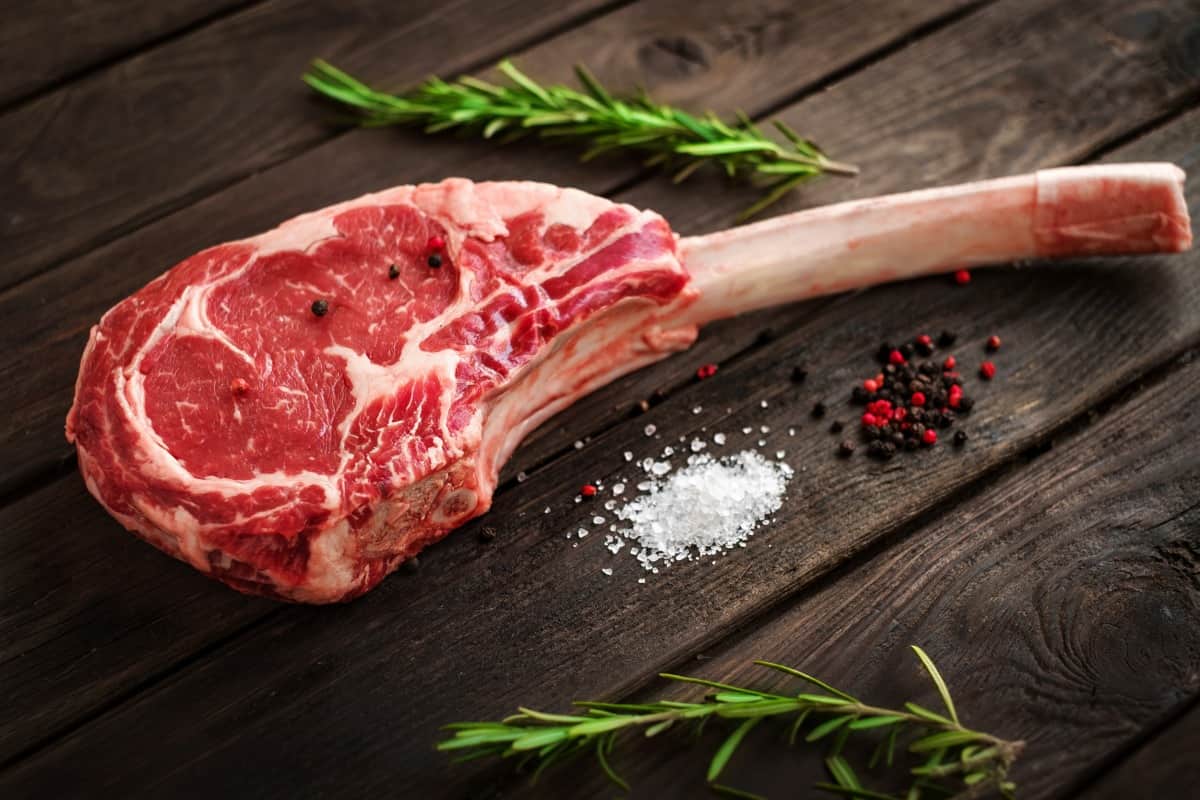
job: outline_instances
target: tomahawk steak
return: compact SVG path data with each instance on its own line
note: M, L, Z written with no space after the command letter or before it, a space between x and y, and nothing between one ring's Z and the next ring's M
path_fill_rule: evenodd
M940 270L1030 257L1185 250L1191 241L1180 170L1168 164L1069 169L838 205L706 236L679 240L661 216L574 190L533 183L472 183L462 179L390 189L292 219L256 238L220 245L188 258L109 311L90 332L67 425L88 488L114 517L149 543L238 589L306 603L348 600L370 589L407 558L489 507L499 468L526 433L578 397L619 376L688 346L704 322L754 308Z

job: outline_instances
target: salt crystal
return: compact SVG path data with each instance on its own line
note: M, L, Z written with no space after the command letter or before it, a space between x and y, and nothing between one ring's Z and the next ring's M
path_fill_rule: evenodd
M646 583L646 579L643 577L644 578L639 578L637 582L640 584L644 584Z
M788 435L791 436L795 436L795 429L794 427L790 427L789 429L788 427Z
M694 439L691 443L690 448L693 452L700 452L706 447L706 443L702 440L698 439Z
M547 515L551 513L551 509L549 506L545 507L543 513Z
M618 482L613 485L612 491L615 496L618 496L624 493L626 487L624 483Z
M780 451L776 451L776 458L782 460L785 456L785 451L779 450Z
M616 505L616 501L611 499L605 502L604 506L605 510L611 511L615 509Z
M665 462L657 462L652 465L650 472L655 476L661 476L670 471L671 467L669 463Z
M718 461L705 453L690 456L686 466L673 472L669 477L641 482L637 489L648 493L634 499L616 511L616 516L628 526L617 531L627 540L636 540L639 545L628 550L645 569L657 574L659 566L706 556L714 556L740 546L781 507L787 483L794 472L785 464L771 462L755 451L744 451Z
M657 429L654 424L647 424L644 429L644 435L647 437L651 437L656 433Z
M592 521L594 525L601 525L605 523L605 518L598 515L593 517Z
M631 451L625 451L623 454L624 460L627 462L631 462L634 456Z
M604 575L609 576L613 575L613 570L610 568L602 568L601 571Z
M694 415L698 415L703 412L702 411L702 406L696 405L698 406L693 407L692 412Z
M528 476L525 471L519 471L516 477L517 482L521 483L527 480Z
M576 440L574 443L574 448L578 450L583 448L585 443L581 440Z
M770 432L770 428L766 425L762 425L760 428L760 432L764 434L766 434Z
M576 533L579 538L584 538L588 535L588 531L584 528L579 528Z
M752 427L748 426L742 428L741 432L746 435L749 435L753 431Z
M581 497L577 495L574 499L575 504L576 503L580 503L582 498Z
M662 457L666 458L674 454L674 448L670 446L665 446L662 452Z
M768 408L768 401L763 399L760 403L760 407L766 409L764 408Z
M726 437L724 433L716 433L713 437L714 443L718 445L724 445L726 442Z
M766 440L764 439L759 439L757 442L757 446L761 447L766 445Z

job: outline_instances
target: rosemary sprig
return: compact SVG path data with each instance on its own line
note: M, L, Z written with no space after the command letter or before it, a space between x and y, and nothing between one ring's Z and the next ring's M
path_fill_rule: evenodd
M753 663L796 677L815 689L792 695L772 693L687 676L663 674L666 679L703 686L710 690L702 702L661 701L639 704L578 701L579 714L552 714L525 708L499 722L466 722L447 725L448 736L436 748L456 754L456 762L485 757L518 758L522 767L532 766L534 781L545 768L584 752L592 752L603 772L622 789L630 788L613 767L609 757L620 734L639 729L645 738L653 738L673 727L700 724L714 717L737 723L710 760L706 779L714 792L730 797L754 798L758 795L716 783L726 766L750 731L768 717L790 718L789 742L828 743L825 762L832 780L817 787L837 795L868 800L920 800L927 797L975 798L994 791L1013 799L1016 788L1007 775L1024 744L963 727L945 682L928 655L915 644L912 648L938 690L946 711L942 714L908 701L901 710L874 706L795 668L761 660ZM897 759L897 747L907 752L909 785L901 796L868 788L842 752L850 736L875 736L878 740L866 769L875 769L881 762L891 767Z
M644 92L632 99L619 99L610 94L582 65L575 68L584 92L560 85L541 86L506 59L497 67L512 83L503 87L467 75L450 82L434 77L409 92L399 95L378 91L324 61L316 59L302 79L314 90L355 110L363 126L422 125L427 134L456 128L477 131L486 139L502 134L515 138L532 132L544 137L583 139L590 145L581 158L585 161L610 150L633 149L651 153L646 164L674 169L674 181L682 181L707 162L721 166L730 177L752 177L768 184L763 198L743 213L742 218L758 213L804 181L821 174L856 175L857 168L828 159L814 143L803 138L781 121L772 122L787 143L769 138L743 114L729 124L710 112L697 116L651 100Z

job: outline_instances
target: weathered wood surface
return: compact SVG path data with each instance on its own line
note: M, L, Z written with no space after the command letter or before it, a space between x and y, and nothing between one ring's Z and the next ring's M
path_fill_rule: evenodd
M271 0L264 5L222 21L162 52L154 51L0 118L1 155L21 162L10 178L10 201L21 208L20 221L10 222L6 237L17 262L5 265L0 285L8 285L228 186L248 175L292 158L346 130L330 125L343 115L319 103L298 80L310 58L320 55L383 86L404 87L433 73L448 74L478 68L583 17L619 3L587 0L545 5L519 2L460 4L359 1L354 3ZM672 1L639 6L560 38L563 45L529 53L528 65L546 80L568 79L573 62L586 59L608 81L608 58L616 78L634 76L669 101L705 95L707 105L722 109L753 99L753 108L784 101L793 92L865 56L948 11L970 5L969 0L851 3L846 0L823 0L800 10L780 0L763 5ZM270 214L294 213L362 191L408 181L416 154L392 164L378 152L374 161L343 165L307 178L326 199L311 198L290 209L277 202L266 206ZM717 24L676 38L685 9ZM736 62L745 78L727 83L715 78ZM867 14L853 29L841 24L852 6ZM208 223L209 244L223 240ZM179 103L157 103L162 96L179 96ZM347 142L334 152L347 154L356 148ZM62 225L70 225L74 236L61 237ZM359 132L346 134L356 142L366 138ZM758 83L752 95L745 79Z
M358 602L338 609L285 608L257 628L15 767L7 776L18 791L51 792L100 775L109 791L123 794L147 787L171 795L201 784L209 791L273 796L288 790L261 768L287 756L294 780L319 790L361 794L385 789L424 796L470 780L470 770L450 773L428 748L437 726L454 718L501 715L520 702L557 707L583 692L604 696L623 695L657 671L713 643L848 559L907 530L1127 384L1196 341L1199 282L1194 255L1170 260L1141 260L978 275L967 291L935 279L867 292L829 306L808 324L729 365L716 378L672 395L646 417L664 433L658 443L645 439L642 420L627 420L580 451L572 450L513 491L501 494L491 515L430 550L417 574L399 574ZM595 535L576 548L560 536L596 510L570 501L581 476L611 480L630 471L620 454L628 449L641 455L704 427L732 434L731 448L743 446L740 427L770 425L765 450L783 449L799 468L792 503L745 552L712 563L682 565L639 585L640 571L630 559L611 559ZM812 399L825 397L843 418L845 389L866 368L880 336L936 324L960 331L962 359L979 358L985 335L999 331L1009 343L998 359L1003 379L979 389L980 405L967 424L975 441L963 454L929 453L883 465L833 458L834 438L805 418ZM1189 164L1200 115L1192 115L1127 152L1131 159L1154 153ZM785 381L790 364L803 357L813 370L808 383L798 389ZM498 528L497 542L484 546L475 535L484 522ZM1073 391L1064 392L1054 376L1077 376ZM165 757L172 751L192 754L185 764Z
M480 179L540 179L603 193L622 186L643 171L638 162L618 159L588 167L577 163L575 151L529 145L491 148L449 137L420 139L413 134L361 130L343 137L85 255L0 296L0 314L14 314L0 336L0 376L20 376L20 380L0 381L0 402L12 412L0 425L0 447L14 455L0 469L0 495L45 470L69 453L60 434L64 407L69 406L77 365L89 328L110 306L180 259L213 244L258 233L297 213L394 184L434 181L453 174ZM740 18L743 27L719 26L691 40L715 62L728 63L741 54L741 65L767 85L761 93L727 91L708 98L719 107L759 112L864 55L895 42L898 36L963 5L962 0L940 0L936 3L876 3L874 16L883 21L848 36L835 34L847 14L844 0L811 5L800 19L772 4ZM634 33L617 35L614 22L605 16L521 55L520 62L548 80L568 80L573 62L587 60L603 79L630 83L631 65L673 26L679 0L655 0L614 14ZM712 83L706 72L685 76L664 71L648 73L644 83L667 98L693 96L692 81L704 87ZM727 223L742 206L740 201L720 203ZM660 205L685 194L676 190L663 193ZM701 10L721 9L726 3L708 0ZM830 41L842 48L840 56L830 49ZM786 68L784 77L767 78Z
M73 474L54 481L0 511L0 576L7 598L0 620L0 680L18 698L0 718L0 759L16 759L0 778L5 795L112 791L118 794L286 794L455 796L490 785L502 771L449 771L430 746L438 724L457 718L504 714L519 702L558 707L575 695L623 696L755 620L769 618L762 642L791 630L811 645L845 632L806 638L805 606L823 597L850 598L829 616L869 619L885 599L887 569L902 564L924 586L944 575L960 580L986 538L937 547L939 524L971 527L990 497L1022 498L1032 525L1093 500L1102 508L1131 509L1137 524L1188 499L1188 484L1148 468L1120 477L1139 456L1118 436L1120 458L1094 464L1087 431L1028 467L1018 458L1149 371L1160 385L1116 408L1136 408L1161 439L1185 423L1150 401L1194 367L1163 377L1164 364L1200 338L1196 257L979 274L965 291L931 280L783 309L715 326L692 352L619 382L541 429L514 461L531 479L500 492L493 513L430 551L417 574L399 574L357 604L329 609L282 607L232 594L127 538L88 498ZM1079 4L1012 0L980 10L964 4L884 4L854 21L833 1L799 19L768 3L705 25L701 13L669 20L669 3L646 2L602 14L535 47L521 58L533 73L557 80L577 54L601 52L600 74L619 83L645 70L657 95L766 110L754 100L805 94L834 71L853 73L782 113L834 153L869 167L862 180L816 185L790 202L800 205L1077 160L1163 121L1195 98L1198 80L1196 3ZM3 294L2 403L17 411L0 436L15 471L0 474L9 493L68 458L59 428L85 327L110 303L183 255L213 241L254 232L291 213L383 184L461 174L477 177L541 177L607 192L629 183L638 171L617 160L610 171L575 166L569 155L520 146L496 153L471 143L370 132L343 136L136 231ZM793 506L745 552L710 565L684 565L639 586L633 560L611 559L595 535L575 549L559 535L595 509L569 502L580 481L630 472L619 452L645 453L699 427L729 432L735 447L743 424L771 426L766 451L782 449L798 468ZM835 440L806 417L813 399L841 400L878 341L927 327L957 327L968 359L989 332L1005 335L1001 380L988 387L969 428L976 438L962 457L931 453L885 466L833 460ZM937 632L923 641L949 672L976 669L1008 679L1063 674L1056 662L1011 675L993 653L1029 658L1039 632L1026 612L1005 617L1028 653L986 626L982 635L920 612L861 636L884 651L845 647L846 676L884 687L908 630ZM1062 691L1062 712L1051 715L1018 692L1013 707L1052 733L1111 722L1095 748L1064 766L1031 758L1027 784L1043 797L1072 790L1164 718L1163 695L1143 695L1144 710ZM648 181L619 196L663 211L685 232L722 225L752 194L700 176L684 192ZM1199 169L1200 114L1191 114L1117 153L1120 159L1167 158ZM1064 569L1096 567L1091 550L1051 549L1000 518L998 543L978 558L1043 552ZM686 761L635 764L633 778L660 795L693 796L699 787L675 782ZM1056 476L1099 475L1112 492L1021 494L1014 487L1039 487L1036 469ZM1195 656L1194 637L1167 635L1162 619L1149 619L1143 637L1166 654L1143 672ZM1152 615L1154 600L1196 599L1158 577L1146 582L1139 614ZM664 384L674 390L645 420L626 419L629 402ZM962 705L984 714L1010 707L975 696L982 684L969 678ZM696 363L723 361L718 377L699 386L687 380ZM1068 584L1057 594L1024 597L1044 616L1066 606L1037 605L1074 596ZM1116 639L1089 638L1099 664L1119 659ZM808 363L814 376L801 388L785 382L794 362ZM1195 675L1168 676L1166 689L1195 696ZM542 791L608 794L599 784L552 785ZM719 649L718 674L731 675L736 638ZM946 562L904 561L922 541ZM366 48L363 64L408 65ZM184 63L195 53L188 37L170 45ZM1097 527L1080 541L1106 543L1111 530ZM475 535L485 523L500 533L486 546ZM639 432L648 421L665 436L655 443ZM1009 595L1050 572L1031 570ZM1046 378L1074 375L1071 393ZM897 597L900 611L922 608L913 597ZM757 86L717 76L759 75ZM892 53L908 30L918 41ZM771 771L766 786L793 786ZM1171 462L1186 460L1182 434ZM942 597L942 620L956 609ZM582 452L569 443L591 435Z
M1200 512L1195 485L1199 479L1200 363L1192 350L1128 398L1123 398L1062 437L1045 453L1014 465L994 483L866 561L860 561L780 606L756 628L702 654L692 652L671 667L713 680L762 687L792 685L749 663L758 658L791 664L827 679L869 702L895 707L910 699L936 709L941 702L907 646L916 642L928 651L946 677L965 725L1027 744L1013 774L1023 798L1067 797L1104 759L1133 745L1200 697ZM775 797L795 796L795 787L826 779L819 759L805 748L788 748L779 727L762 726L722 776L723 783ZM1195 713L1143 746L1145 751L1121 769L1126 779L1100 782L1090 797L1158 798L1193 796L1144 783L1146 776L1197 776ZM637 777L635 797L697 796L704 790L705 759L720 743L722 729L717 725L699 747L668 743L669 759L653 747L614 756L615 766ZM644 695L696 698L697 688L676 689L656 680ZM579 769L546 785L547 797L580 785ZM601 796L605 780L597 769L582 794ZM1160 424L1167 417L1180 420L1177 429Z
M116 2L112 0L39 0L35 2L5 4L4 23L0 28L0 107L7 107L38 92L69 81L74 76L105 63L127 57L140 50L160 44L166 38L182 35L197 27L253 4L254 0L177 0L167 3L145 0L137 2Z
M62 416L70 401L82 333L106 307L161 270L160 252L175 253L177 259L215 240L203 222L217 218L242 227L229 236L246 235L309 206L339 199L346 190L342 182L330 183L331 159L354 158L356 167L342 167L354 194L380 185L368 165L388 163L394 172L383 183L430 179L465 172L476 177L534 177L603 190L634 174L628 167L614 174L580 166L566 153L547 160L533 148L509 148L499 155L482 151L478 144L434 139L418 150L398 149L387 133L373 132L352 148L339 141L321 149L319 164L302 159L169 218L9 294L10 309L25 308L22 319L37 330L4 329L14 342L35 339L39 344L0 372L25 375L20 393L36 405L40 423L25 417L7 422L13 448L28 459L14 466L7 486L36 471L60 463L70 466L70 449L62 437ZM11 654L36 651L41 669L28 669L29 658L0 665L0 679L25 688L24 701L41 713L14 714L11 728L0 730L0 753L9 756L86 712L108 705L112 697L178 661L178 650L129 647L122 634L143 629L160 611L154 604L117 619L106 618L108 605L66 583L51 582L49 590L41 578L22 584L13 607L29 606L49 591L58 599L55 616L33 632L20 614L0 622ZM85 541L100 549L110 537L125 535L85 494L73 469L69 475L25 499L3 514L15 534L8 540L23 556L6 567L23 574L35 564L63 575L74 572L94 575L91 591L120 594L127 579L120 571L92 569L90 559L106 557L83 549L60 551L49 532L55 529L94 531ZM189 643L215 642L273 607L248 602L230 611L225 597L211 605L194 592L227 593L199 578L180 588L178 572L156 570L153 560L142 569L143 595L163 601L166 594L192 604ZM642 38L617 36L613 21L605 16L543 46L558 52L560 73L607 41L623 41L636 52L668 25L669 2L618 12ZM798 51L814 53L792 77L797 88L819 79L833 20L844 17L844 6L810 8L812 31L768 28ZM120 630L103 648L73 634L75 625ZM908 5L887 3L876 9L894 24L916 25ZM875 25L854 44L859 48L881 46L893 32ZM99 289L85 277L115 262L126 267ZM759 16L744 16L745 38L779 16L769 8ZM537 47L521 59L550 72L551 60ZM613 51L598 64L620 70L628 57ZM32 291L47 280L60 278L51 304L46 293ZM71 671L71 665L86 655L91 663L88 672ZM738 40L730 28L717 27L720 43ZM730 96L727 104L751 106L755 98ZM61 518L58 509L87 515L87 519ZM739 206L727 199L722 206L731 217ZM556 450L573 442L560 431ZM32 352L44 345L54 351L35 358ZM47 684L55 688L50 702L43 698ZM759 48L743 51L769 61ZM736 352L728 347L710 357ZM523 464L543 457L536 451ZM676 92L687 82L675 78ZM722 339L709 337L707 348Z
M543 6L518 0L449 5L438 0L398 3L379 0L272 0L223 19L166 48L151 50L0 116L0 179L5 185L5 258L0 286L9 286L61 260L84 253L262 169L295 156L339 133L299 79L311 58L322 56L354 71L377 65L384 83L409 84L437 71L459 72L486 63L604 7L604 0L570 0Z

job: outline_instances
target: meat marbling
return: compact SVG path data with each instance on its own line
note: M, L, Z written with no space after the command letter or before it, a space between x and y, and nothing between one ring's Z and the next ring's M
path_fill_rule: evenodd
M371 588L406 559L489 507L499 468L527 432L586 392L689 345L706 321L760 307L926 273L1032 257L1178 251L1191 245L1181 171L1169 164L1073 168L836 205L706 236L678 239L661 216L580 192L536 183L473 183L456 178L432 185L398 187L301 216L255 238L213 247L182 262L109 311L90 333L66 426L89 490L117 520L154 546L237 589L301 602L347 601ZM443 266L427 264L432 237L445 240ZM312 313L316 298L329 301L326 315Z

